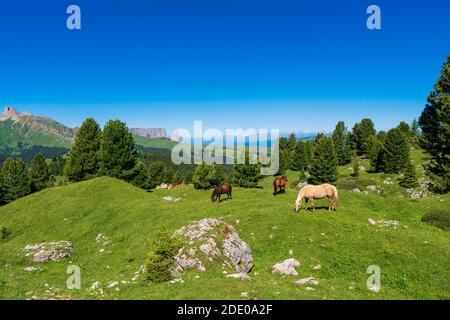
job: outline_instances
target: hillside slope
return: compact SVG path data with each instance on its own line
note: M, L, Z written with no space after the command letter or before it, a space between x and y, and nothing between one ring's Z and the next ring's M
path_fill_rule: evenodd
M264 189L234 189L233 200L214 204L208 201L211 192L194 190L191 186L173 190L158 190L148 193L119 180L103 177L58 188L48 189L21 199L0 208L0 226L5 226L13 232L8 241L0 243L0 298L24 299L29 298L40 298L151 299L242 299L241 292L248 292L250 297L261 299L390 299L394 298L411 299L450 299L450 252L450 238L448 232L423 224L420 220L425 211L435 207L448 208L449 197L423 199L416 202L399 198L391 199L372 194L341 192L341 205L337 213L329 213L322 208L315 213L294 214L292 210L297 192L291 189L285 194L275 197L271 195L269 177L262 182ZM115 288L106 288L113 281L130 281L143 262L156 231L162 226L172 231L188 223L206 217L220 217L236 227L242 239L252 247L255 263L250 282L226 278L219 267L204 273L193 271L184 274L184 283L151 285L142 277L135 283L122 284ZM21 250L25 245L54 240L67 240L74 244L74 255L66 261L41 264L43 272L27 272L23 270L33 265ZM302 264L299 277L281 277L270 272L271 265L291 257L289 250ZM382 291L376 295L366 289L367 267L375 264L382 268ZM65 290L68 263L81 266L82 290ZM311 292L302 287L295 285L295 280L313 275L321 283ZM367 221L368 217L377 220L399 220L399 229L370 226ZM100 232L111 239L111 245L104 247L95 240ZM97 280L104 287L104 294L93 293L89 288ZM169 202L162 199L166 195L184 198L179 202ZM319 270L313 269L318 263L323 267Z

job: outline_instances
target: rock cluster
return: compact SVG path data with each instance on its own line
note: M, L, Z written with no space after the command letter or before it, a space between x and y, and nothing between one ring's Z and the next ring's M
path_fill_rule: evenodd
M228 267L238 274L246 274L251 271L253 264L253 258L251 253L251 249L248 244L242 241L235 229L230 225L221 220L212 218L208 218L193 222L187 226L175 231L174 236L179 237L186 243L179 251L175 258L176 262L176 266L172 271L173 275L178 276L186 269L193 268L202 271L206 270L208 263L215 261L222 261L224 267ZM241 278L246 278L242 275Z
M25 246L23 250L26 252L25 256L32 256L32 262L40 263L52 261L60 261L71 256L73 252L73 246L70 242L64 241L54 241L56 242L43 243Z

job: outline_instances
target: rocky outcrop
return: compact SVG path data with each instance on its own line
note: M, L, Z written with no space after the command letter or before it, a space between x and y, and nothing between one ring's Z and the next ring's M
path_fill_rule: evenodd
M70 242L64 241L55 241L57 242L43 243L25 246L23 250L27 253L24 255L28 257L31 256L32 258L32 262L38 263L42 263L52 261L60 261L71 256L73 252L73 246Z
M20 114L12 107L8 106L6 106L3 114L0 118L0 121L13 120L13 121L19 118Z
M246 274L251 271L253 264L253 258L251 253L251 249L248 244L242 241L235 229L230 225L221 220L212 218L209 218L194 222L174 232L174 236L179 237L186 243L179 251L175 258L176 262L176 266L172 271L173 275L178 276L186 269L194 268L200 271L205 271L210 263L217 262L221 262L224 268L228 268L239 274ZM241 275L240 278L246 278Z
M129 128L130 132L131 132L135 135L150 138L167 138L167 134L166 129L162 128Z

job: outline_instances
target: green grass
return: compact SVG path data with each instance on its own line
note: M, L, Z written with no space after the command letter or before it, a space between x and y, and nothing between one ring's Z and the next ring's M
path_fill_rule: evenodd
M57 288L59 296L75 299L242 299L242 291L258 299L450 299L450 233L421 222L422 215L432 209L448 211L450 196L434 196L416 201L403 197L404 191L396 185L385 186L385 195L356 193L344 189L340 190L340 206L336 214L325 211L326 200L318 201L318 211L296 214L292 211L298 191L290 187L285 194L273 197L270 176L261 181L262 189L248 189L234 188L233 199L217 203L208 202L210 191L199 191L190 186L172 190L158 190L148 193L116 179L103 177L97 179L46 190L18 200L0 208L0 224L13 232L7 240L0 243L0 299L25 299L35 294L38 298L49 298L48 288ZM237 229L242 239L252 247L255 264L248 281L225 278L219 265L205 272L189 271L183 275L184 283L150 284L142 275L136 284L119 285L120 291L105 288L112 281L129 281L144 262L156 233L163 226L171 232L193 221L207 217L222 218ZM66 240L73 243L75 251L70 260L34 265L43 267L43 272L26 272L22 269L33 265L21 250L25 245L53 240ZM271 265L290 257L289 250L301 264L298 277L284 277L270 273ZM66 268L71 263L81 267L82 290L66 290ZM367 267L371 265L379 265L381 269L381 291L376 294L366 288ZM293 282L311 275L320 281L315 291L309 291ZM397 220L400 224L398 229L370 226L367 221L369 217L375 220ZM359 179L381 185L384 175L363 173ZM103 247L94 240L100 232L113 241L102 254L99 250ZM105 296L93 295L88 288L96 281L100 281L105 291ZM340 184L351 178L349 166L340 168ZM167 195L184 198L181 202L169 202L161 199ZM288 176L292 182L299 173L288 172ZM323 266L320 270L313 270L316 264Z

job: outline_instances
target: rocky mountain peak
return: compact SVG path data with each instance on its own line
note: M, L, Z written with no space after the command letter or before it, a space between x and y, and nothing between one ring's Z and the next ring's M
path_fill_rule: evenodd
M6 106L4 110L3 114L0 118L0 121L1 119L3 121L8 119L15 120L21 115L16 111L16 109L10 106Z

